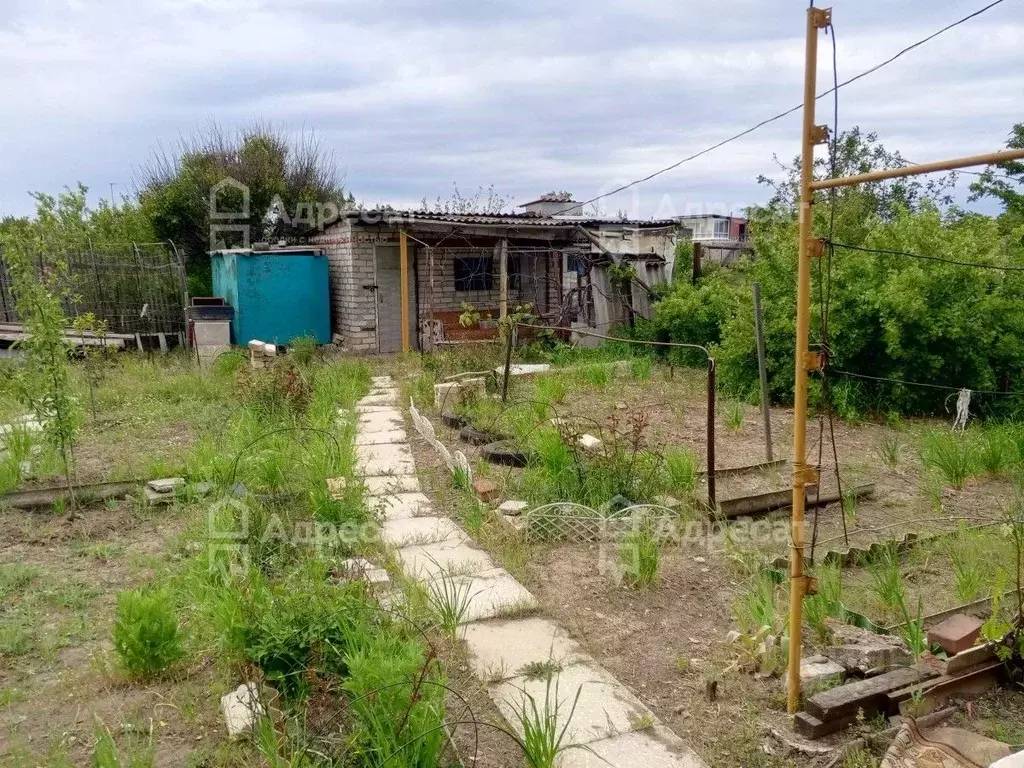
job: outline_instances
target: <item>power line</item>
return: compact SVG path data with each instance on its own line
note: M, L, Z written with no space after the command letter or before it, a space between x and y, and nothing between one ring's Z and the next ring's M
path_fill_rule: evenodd
M986 263L961 261L927 254L919 254L905 251L886 249L877 249L836 242L830 238L825 241L828 245L861 252L883 255L891 255L936 262L966 267L978 268L1016 272L1024 272L1024 266L990 264Z
M565 209L562 214L577 210L605 198L651 180L734 141L746 136L767 125L773 123L802 109L802 103L760 122L713 145L681 159L659 170ZM940 29L928 36L902 49L886 60L836 85L832 88L816 96L816 100L822 99L840 88L853 83L873 73L894 62L902 56L954 28L984 13L1005 1L993 0L993 2L966 16Z
M910 381L886 377L866 375L838 369L832 369L833 372L850 377L874 381L936 389L951 392L958 392L963 389L968 389L974 395L1024 396L1024 391L1008 391L978 390L967 387L935 384L931 383Z

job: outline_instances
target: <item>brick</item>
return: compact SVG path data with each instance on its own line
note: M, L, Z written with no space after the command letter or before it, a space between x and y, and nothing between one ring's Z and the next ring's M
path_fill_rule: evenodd
M495 482L487 478L475 478L472 483L473 490L481 501L488 503L497 496L499 489Z
M954 614L928 631L928 639L929 645L939 644L950 656L959 653L972 647L978 639L983 622L979 618L962 614Z

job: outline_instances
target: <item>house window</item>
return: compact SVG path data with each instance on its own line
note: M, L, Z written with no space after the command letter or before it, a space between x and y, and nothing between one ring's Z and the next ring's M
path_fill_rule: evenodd
M714 237L719 238L729 238L729 220L716 219L714 222Z
M454 262L455 291L479 291L493 289L493 259L489 256L481 257L456 257Z

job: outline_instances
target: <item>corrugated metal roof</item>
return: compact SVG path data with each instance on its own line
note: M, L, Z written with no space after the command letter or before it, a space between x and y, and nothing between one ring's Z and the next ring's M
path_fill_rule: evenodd
M424 211L378 210L349 211L346 216L351 219L364 219L366 223L397 223L404 220L490 226L506 226L518 224L533 227L570 227L577 225L594 227L599 226L625 226L641 228L680 226L678 222L670 219L654 220L631 220L545 216L536 213L462 214Z

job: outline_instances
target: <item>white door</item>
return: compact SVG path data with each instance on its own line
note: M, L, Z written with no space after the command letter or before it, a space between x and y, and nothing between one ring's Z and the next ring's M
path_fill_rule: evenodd
M377 299L377 328L379 353L401 352L401 281L400 250L398 246L375 245L374 249L376 269ZM412 266L414 258L410 248L409 261L409 304L410 343L414 349L417 345L417 336L415 332L417 311L415 299L414 278Z

